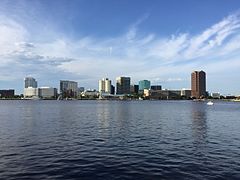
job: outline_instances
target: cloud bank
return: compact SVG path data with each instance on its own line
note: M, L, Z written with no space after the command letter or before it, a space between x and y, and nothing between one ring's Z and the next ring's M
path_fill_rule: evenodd
M161 37L153 32L148 34L142 33L140 27L147 19L149 15L145 15L134 23L128 27L128 31L116 37L100 38L92 36L84 37L74 40L64 35L57 37L53 40L43 39L43 41L34 41L36 34L32 34L30 30L25 27L21 24L4 16L0 16L0 65L1 69L0 76L0 81L21 81L25 76L30 75L34 76L45 85L52 82L58 84L59 79L69 79L78 81L81 84L92 88L97 87L97 80L103 77L108 77L113 80L118 76L131 76L134 83L142 79L149 79L155 84L161 84L167 88L190 88L190 73L194 70L206 70L211 85L207 89L214 91L220 90L221 82L217 77L234 78L232 82L240 77L237 72L240 67L240 17L239 13L235 13L226 17L217 23L197 34L185 33L172 34L167 37Z

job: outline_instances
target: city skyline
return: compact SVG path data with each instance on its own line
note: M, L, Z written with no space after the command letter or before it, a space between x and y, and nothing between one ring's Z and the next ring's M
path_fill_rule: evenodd
M238 84L240 63L240 48L239 44L240 34L240 2L224 0L220 2L216 1L209 1L194 2L187 0L179 2L175 1L128 1L124 0L120 2L107 0L100 1L68 1L64 0L54 1L40 1L36 0L30 1L17 1L1 0L0 5L0 68L0 89L15 89L17 94L21 94L23 87L22 81L24 77L31 76L37 79L40 86L58 87L59 79L70 79L87 88L98 89L98 80L103 77L109 77L115 85L115 77L122 76L131 77L132 84L138 84L139 80L147 79L153 84L160 84L167 89L174 89L191 88L191 78L189 74L196 70L204 70L207 74L207 91L238 95L240 94L240 85Z

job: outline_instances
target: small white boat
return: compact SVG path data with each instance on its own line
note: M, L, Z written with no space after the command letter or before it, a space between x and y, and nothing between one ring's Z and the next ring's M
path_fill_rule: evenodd
M212 105L215 104L211 101L210 101L206 104L208 105Z

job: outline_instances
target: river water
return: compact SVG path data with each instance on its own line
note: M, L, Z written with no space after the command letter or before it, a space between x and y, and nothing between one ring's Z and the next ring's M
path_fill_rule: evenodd
M216 101L213 106L209 106L204 102L180 101L0 101L0 179L79 179L182 179L240 179L240 103Z

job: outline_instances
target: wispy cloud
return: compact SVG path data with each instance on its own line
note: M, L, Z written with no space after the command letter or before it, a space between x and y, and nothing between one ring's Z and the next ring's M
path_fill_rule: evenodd
M132 41L133 43L137 35L138 26L144 22L149 16L149 14L145 14L134 23L130 26L129 30L126 34L126 37L127 41L131 43Z
M127 32L117 37L99 38L89 36L74 40L66 36L57 37L54 40L34 41L33 35L22 25L13 20L0 15L0 67L9 70L0 72L0 80L7 76L11 79L23 78L26 74L34 74L39 77L52 77L51 81L56 81L63 77L88 82L91 87L96 87L98 79L106 76L113 78L122 75L128 75L132 77L134 83L141 79L148 79L154 82L182 83L183 87L190 86L188 78L191 71L197 69L203 69L209 72L213 72L220 73L228 69L235 70L240 67L240 47L239 43L240 39L240 17L239 13L234 13L203 31L197 34L183 33L173 34L168 37L160 37L152 32L142 35L140 26L149 18L148 13L131 25L130 25Z

